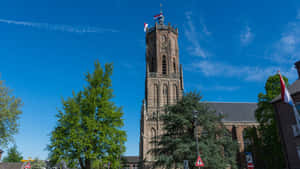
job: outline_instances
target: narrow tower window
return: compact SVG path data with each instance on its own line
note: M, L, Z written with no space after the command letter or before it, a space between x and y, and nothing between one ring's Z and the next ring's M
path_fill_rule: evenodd
M167 74L167 68L166 61L166 57L167 56L163 55L162 62L162 72L163 74Z
M159 105L158 93L159 95L158 86L156 83L154 86L154 90L153 95L154 93L153 101L154 107L158 107Z
M151 137L152 141L153 141L151 145L152 149L156 147L156 140L157 142L156 138L157 140L156 135L156 131L153 127L151 130Z
M175 74L176 72L176 62L174 57L173 59L173 68Z
M151 70L152 68L151 72L155 72L155 60L154 56L152 56L151 63Z
M177 85L175 84L174 84L173 88L174 92L173 90L174 98L174 103L177 103L178 99Z
M168 86L166 85L164 85L163 90L163 105L168 104L169 103L168 98Z

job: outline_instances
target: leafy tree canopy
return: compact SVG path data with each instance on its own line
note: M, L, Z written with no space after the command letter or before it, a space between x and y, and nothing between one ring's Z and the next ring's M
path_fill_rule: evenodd
M195 122L196 120L199 131L197 135L199 142L199 150L205 166L211 169L226 169L229 165L233 169L237 168L236 163L236 159L237 145L235 141L233 141L230 133L224 126L221 121L223 117L222 115L218 115L213 111L211 111L205 103L201 102L201 97L199 93L195 92L188 93L185 93L181 100L177 104L166 107L166 113L161 115L160 119L163 123L163 134L157 137L158 139L152 137L152 142L155 146L149 153L154 154L154 166L161 166L164 168L183 168L183 160L189 160L189 168L194 169L197 156L197 148L195 138Z
M110 168L117 168L120 164L118 159L125 150L124 142L126 141L126 132L120 129L124 125L122 120L123 113L120 107L117 107L111 100L113 97L113 91L110 77L111 77L113 68L111 64L105 64L105 69L103 70L99 62L95 62L95 69L93 73L87 73L86 76L87 87L86 85L83 90L77 93L73 92L73 96L67 99L62 101L64 109L57 114L58 123L51 135L51 142L48 148L50 151L50 159L55 162L62 160L66 161L69 167L76 167L80 166L83 169L91 169L95 162L100 165L106 164L110 161Z
M17 146L16 145L12 146L12 147L8 149L7 156L4 157L2 161L5 162L22 162L20 161L24 158L23 157L19 151L17 150Z
M13 141L13 140L12 136L17 133L19 124L17 122L19 118L19 115L23 112L19 109L22 105L22 104L21 100L12 95L12 92L8 87L4 86L3 81L0 80L0 146L6 147L9 142Z
M280 95L281 89L280 83L280 79L279 75L273 75L275 76L270 76L267 80L265 84L265 93L258 93L258 106L255 113L256 120L259 122L259 126L256 131L256 128L248 129L247 136L251 139L253 144L249 146L250 150L254 151L257 160L264 168L281 169L285 166L283 153L278 131L275 119L275 111L273 106L270 102L277 96ZM283 76L286 85L288 85L288 79Z
M35 158L33 162L31 164L31 169L45 169L46 167L46 162L37 158Z

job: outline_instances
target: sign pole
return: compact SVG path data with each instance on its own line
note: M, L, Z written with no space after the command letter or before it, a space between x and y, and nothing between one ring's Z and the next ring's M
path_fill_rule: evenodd
M197 123L197 114L198 112L196 110L193 112L194 116L194 120L195 134L196 140L197 154L198 158L200 155L199 151L198 138ZM199 168L200 169L200 165Z
M196 139L197 155L198 155L196 163L196 167L199 167L199 168L200 169L200 167L203 167L204 167L204 164L200 156L199 149L198 138L197 123L198 118L197 120L197 113L199 113L195 110L193 111L194 119L194 130Z

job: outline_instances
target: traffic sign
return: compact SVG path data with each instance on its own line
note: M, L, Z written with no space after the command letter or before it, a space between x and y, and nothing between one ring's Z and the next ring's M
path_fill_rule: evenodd
M254 165L253 161L252 154L251 152L245 152L247 164L248 169L254 169Z
M25 168L28 169L26 168L31 168L30 162L29 162L25 165L24 169Z
M252 163L248 163L248 169L254 169L254 165Z
M203 167L204 165L204 164L200 156L198 156L196 163L196 167Z

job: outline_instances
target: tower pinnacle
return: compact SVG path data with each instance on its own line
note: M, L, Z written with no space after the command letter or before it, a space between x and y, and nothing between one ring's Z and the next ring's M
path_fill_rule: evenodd
M159 24L162 25L164 24L164 17L162 7L163 6L161 2L160 5L160 14L162 15L159 19Z

